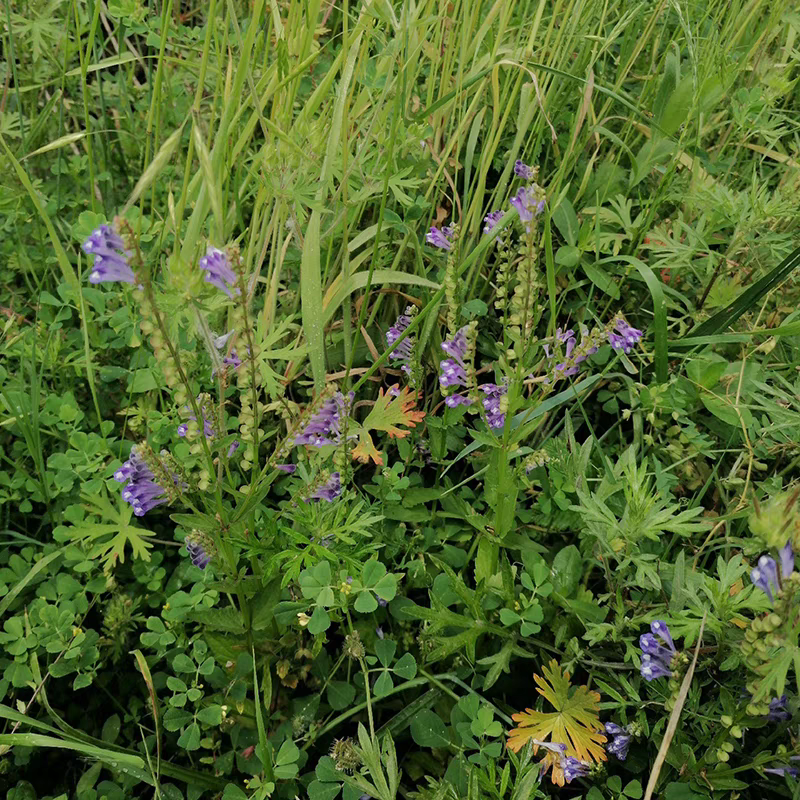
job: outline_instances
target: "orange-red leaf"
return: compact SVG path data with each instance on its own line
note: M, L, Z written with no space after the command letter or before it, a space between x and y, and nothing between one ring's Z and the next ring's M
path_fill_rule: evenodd
M370 413L364 422L364 429L384 431L388 433L390 437L403 438L409 434L408 428L412 428L425 417L425 412L414 410L416 399L416 394L406 386L395 395L386 393L381 389ZM405 426L406 430L397 426Z
M516 752L530 740L534 740L534 753L537 749L536 742L549 741L566 745L565 756L572 756L583 761L606 761L606 755L603 745L606 740L598 715L599 693L590 690L585 686L571 687L569 673L563 673L556 660L552 660L549 665L542 668L544 676L534 675L538 693L554 707L555 711L549 712L536 711L529 708L512 716L519 726L509 732L508 748ZM548 751L542 762L543 772L552 767L551 781L559 785L565 785L560 756Z

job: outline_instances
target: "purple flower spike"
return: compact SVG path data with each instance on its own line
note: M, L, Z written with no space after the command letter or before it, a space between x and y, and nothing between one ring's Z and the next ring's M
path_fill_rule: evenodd
M788 698L785 694L771 700L769 706L769 711L767 717L770 722L783 722L791 719L791 714L788 709Z
M508 388L506 384L483 384L479 388L486 396L483 401L483 405L486 412L488 426L494 430L502 429L505 424L505 413L503 399L507 394Z
M200 259L199 266L206 274L205 280L232 298L232 288L236 294L240 291L235 288L236 277L231 264L225 252L219 249L209 245L205 256Z
M192 540L187 540L186 543L187 551L191 560L193 565L203 570L207 567L211 560L210 557L200 543Z
M500 210L490 212L485 216L484 221L485 224L483 230L483 234L487 235L491 233L504 216L504 212Z
M753 584L765 592L770 601L774 603L774 594L778 591L779 585L777 564L773 558L767 556L763 556L759 559L757 567L751 571L751 580Z
M519 217L521 222L526 225L526 229L530 231L530 222L543 211L545 202L543 198L539 199L535 191L528 187L521 187L515 197L511 198L511 205L518 211Z
M122 493L122 498L132 506L135 515L141 517L153 508L168 501L165 489L157 483L154 475L140 455L138 451L134 448L129 459L115 472L114 477L116 481L121 483L128 482Z
M467 351L467 328L463 327L455 334L451 340L447 340L441 344L442 349L450 358L442 360L440 364L440 384L443 389L454 387L467 387L467 381L465 359Z
M781 576L784 580L788 578L794 570L795 560L791 540L789 540L784 547L780 549L779 554L781 566Z
M294 473L297 469L297 465L293 464L279 464L275 466L275 470L276 469L290 475Z
M527 181L531 181L534 176L534 171L521 160L516 160L514 167L514 174Z
M392 350L391 355L392 360L401 364L401 370L410 376L411 370L410 362L413 356L413 348L414 340L412 336L409 336L404 339ZM387 331L386 336L387 347L391 347L397 341L412 322L412 317L409 313L412 307L408 307L405 313L399 316L392 327Z
M561 766L564 772L564 776L567 783L571 783L575 779L579 777L584 777L588 775L590 770L590 763L582 761L574 757L570 756L563 759Z
M109 225L104 224L96 228L82 244L82 248L87 255L94 255L94 264L89 276L89 282L93 284L104 282L123 282L132 284L136 282L134 273L129 263L131 252L126 249L124 241Z
M605 746L607 752L612 755L616 756L620 761L626 760L631 742L632 736L628 730L612 722L605 723L605 731L608 736L612 737L611 741Z
M630 352L635 344L641 339L643 335L642 331L631 327L620 314L614 319L614 332L609 333L609 342L614 350L620 350L626 354Z
M437 226L432 226L426 235L426 241L433 246L449 251L452 247L452 243L451 239L455 233L453 227L444 227L440 230Z
M329 397L311 418L302 432L294 437L294 445L308 445L316 447L321 447L327 445L338 445L341 441L341 423L343 418L349 415L350 407L355 394L351 392L346 396L341 392L336 392L333 396Z
M671 677L672 673L671 665L673 656L677 653L671 634L667 625L663 620L655 620L651 625L651 633L641 635L640 640L640 645L643 654L641 660L640 673L648 682L661 677Z
M310 496L309 501L314 500L323 500L331 502L340 495L342 491L339 472L334 472L326 483L319 487L315 493Z

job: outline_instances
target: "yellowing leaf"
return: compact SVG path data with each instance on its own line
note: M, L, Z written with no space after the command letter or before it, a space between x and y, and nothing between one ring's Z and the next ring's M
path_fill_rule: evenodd
M402 438L408 435L409 431L397 426L401 425L412 428L425 417L425 412L413 410L417 395L407 387L405 387L396 394L387 394L381 389L372 409L364 422L364 428L368 430L378 430L387 432L391 437Z
M383 465L383 458L381 453L376 449L369 433L365 430L361 429L358 443L352 452L353 457L361 463L368 463L371 457L376 465Z
M512 716L519 726L509 732L508 748L517 753L529 740L534 740L534 753L537 749L536 742L548 741L566 745L565 756L572 756L583 761L606 761L606 755L603 745L606 740L598 715L599 693L590 690L585 686L571 687L569 673L563 673L555 659L542 669L544 676L534 675L538 693L554 707L554 712L540 712L529 708ZM543 773L552 766L551 780L559 786L565 785L560 755L548 751L542 762Z

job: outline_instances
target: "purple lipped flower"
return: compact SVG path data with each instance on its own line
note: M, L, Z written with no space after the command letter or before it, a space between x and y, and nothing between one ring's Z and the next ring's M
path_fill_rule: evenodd
M440 385L444 388L467 386L467 381L465 359L467 351L467 326L458 330L452 339L443 342L441 348L450 358L442 360L440 364Z
M751 580L754 585L762 590L767 596L771 602L774 602L774 594L779 590L779 581L777 564L773 558L764 555L759 560L756 568L751 571Z
M183 423L178 426L177 431L178 435L183 438L187 435L188 431L188 423Z
M288 464L279 464L275 465L275 469L291 475L295 472L297 468L297 464L286 463Z
M789 540L784 547L779 550L779 555L781 566L781 576L783 580L788 579L794 570L795 560L791 540Z
M512 205L518 212L520 221L526 225L526 229L530 232L530 224L532 220L542 212L544 208L545 200L532 187L521 187L518 192L510 201Z
M206 274L205 280L231 297L240 291L235 287L236 275L225 252L215 247L209 245L205 256L200 259L199 266Z
M784 777L788 776L797 779L800 775L800 768L789 765L782 766L764 769L764 772ZM791 761L800 761L800 756L790 756L788 760Z
M531 181L534 177L534 173L533 169L520 160L515 161L514 168L513 168L515 175L527 181Z
M484 218L484 223L483 234L487 235L491 233L504 216L504 212L501 210L497 210L488 213Z
M483 401L483 405L486 412L487 422L488 426L494 430L503 429L505 422L505 403L503 399L507 394L508 388L507 383L495 384L482 384L479 388L486 396Z
M89 255L94 255L94 263L88 279L90 283L95 284L103 282L123 282L131 284L136 284L135 275L128 261L132 253L126 249L124 241L110 225L102 224L92 232L82 244L83 251Z
M613 327L616 332L609 332L608 338L609 342L613 349L620 350L626 354L630 352L635 344L642 338L643 332L630 326L621 315L617 315L613 322Z
M383 629L379 626L375 628L375 632L377 636L380 640L383 640L385 635Z
M230 459L238 449L240 447L240 443L237 439L236 441L232 442L227 452L227 458Z
M433 246L449 251L452 247L452 238L455 232L454 228L450 226L439 228L433 225L426 235L426 241Z
M402 364L401 370L410 376L411 370L410 362L413 356L413 350L414 340L412 336L408 336L399 343L391 352L391 359ZM411 307L409 307L404 314L399 315L393 326L386 332L386 342L388 347L391 347L402 335L412 322Z
M532 744L552 752L562 755L566 752L566 744L551 742L547 742L536 739L532 739Z
M328 481L322 485L309 497L308 501L315 500L324 500L328 502L332 502L337 497L341 494L342 490L339 472L333 472Z
M769 710L767 718L770 722L782 722L791 719L791 714L788 709L788 696L784 694L771 700L769 706Z
M673 657L677 652L671 634L665 622L658 619L651 624L651 634L643 634L640 638L640 646L642 650L640 673L648 682L663 677L671 677L672 673L671 663Z
M445 404L450 408L455 408L461 405L472 405L473 399L463 394L455 394L445 397L444 400Z
M561 766L564 772L565 782L570 783L575 779L579 777L584 777L588 775L591 767L589 762L583 761L571 756L568 756L562 760Z
M153 508L168 501L166 489L158 484L155 477L135 446L129 459L114 473L114 479L120 483L128 482L122 492L122 498L132 506L135 515L141 517Z
M187 539L185 542L188 554L191 560L193 565L203 570L207 567L211 560L211 558L206 551L201 543L193 540Z
M612 722L605 723L605 732L611 739L605 746L606 751L610 754L615 756L622 761L626 760L630 746L632 735L627 729Z
M324 402L317 412L310 419L302 432L294 437L293 445L310 445L316 447L321 447L327 445L338 445L341 441L341 426L342 418L348 416L354 396L352 391L345 396L342 392L336 392Z

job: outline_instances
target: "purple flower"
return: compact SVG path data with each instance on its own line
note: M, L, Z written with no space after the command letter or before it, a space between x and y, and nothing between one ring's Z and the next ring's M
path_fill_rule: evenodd
M667 625L664 621L658 620L651 624L651 634L643 634L640 638L640 645L643 654L641 660L640 673L648 682L661 677L671 677L672 673L671 663L673 657L677 652Z
M433 246L449 251L452 247L452 243L451 239L454 234L454 228L448 226L440 229L436 226L432 226L426 235L426 241Z
M131 252L126 249L124 241L109 225L104 224L96 228L82 244L82 248L86 254L94 255L94 264L89 276L89 282L93 284L104 282L125 282L133 285L136 281L134 273L129 263Z
M442 388L467 386L467 381L465 359L467 351L467 327L465 326L457 331L451 340L444 341L441 346L443 351L451 358L442 360L440 364L440 383Z
M643 335L642 331L634 328L629 325L621 315L617 315L613 323L615 332L610 332L608 337L610 345L616 350L622 350L625 354L629 353L635 344L641 339Z
M237 440L232 443L229 447L227 454L227 458L230 459L238 449L240 446L240 442Z
M504 213L502 210L499 210L490 212L485 216L484 221L485 224L482 232L487 235L491 233L499 222L503 219Z
M184 423L178 426L177 431L178 435L182 438L186 436L188 432L188 424Z
M632 736L628 730L612 722L605 723L605 731L608 736L612 737L610 742L605 746L608 753L613 755L622 761L626 760L631 742Z
M582 761L574 757L570 756L563 759L561 765L564 772L564 778L567 783L571 783L575 778L588 776L590 769L590 762Z
M154 475L141 456L138 450L135 446L129 459L114 473L114 479L120 483L127 483L122 492L122 498L132 506L135 515L141 517L153 508L169 501L165 488L158 484Z
M340 495L342 491L339 472L333 472L328 481L319 487L309 498L307 502L313 500L323 500L331 502Z
M784 547L779 550L779 555L781 566L781 576L783 580L788 579L794 570L795 559L790 539Z
M471 405L473 401L471 398L463 394L453 394L455 395L450 395L444 398L445 404L450 408L455 408L461 405Z
M381 640L383 640L385 635L384 632L380 626L375 628L375 632L377 637Z
M297 465L288 463L286 464L281 464L275 465L275 469L276 469L290 475L294 473L297 469Z
M566 751L566 745L561 743L547 742L536 739L531 740L535 746L543 748L549 751L563 755Z
M777 592L779 588L779 581L777 564L774 559L765 555L760 558L756 567L751 572L751 580L754 585L764 591L771 602L774 602L774 592Z
M511 198L511 204L518 212L521 222L525 224L528 231L530 231L530 223L534 217L541 213L544 208L545 200L538 197L536 192L531 187L521 187L515 197Z
M204 415L203 424L203 429L206 439L213 439L216 435L212 420L207 418ZM177 432L180 437L185 437L188 432L188 423L184 423L178 426ZM203 410L202 395L197 397L197 400L201 413L205 414L207 410ZM188 419L196 422L197 418L194 413L190 413ZM185 410L189 411L189 406L185 406Z
M788 698L785 694L771 700L769 706L769 711L767 717L770 722L781 722L789 720L791 718L791 714L788 709Z
M764 769L764 772L784 777L788 776L796 779L796 778L800 777L800 769L789 765L784 766ZM800 756L790 756L788 760L791 761L800 761Z
M492 430L503 429L505 422L505 414L503 398L507 395L508 387L506 383L499 384L482 384L479 388L486 396L483 401L483 405L486 412L488 425Z
M531 181L534 176L534 171L521 160L517 160L514 165L514 174L527 181Z
M207 567L211 560L211 558L207 553L201 543L193 540L187 539L185 543L188 553L193 565L203 570Z
M236 277L231 264L225 252L219 249L209 245L205 256L200 259L199 264L200 268L206 272L205 281L221 290L231 298L233 288L238 293L239 289L235 289Z
M392 360L402 364L401 370L410 376L411 370L410 362L413 355L413 337L409 336L404 339L392 350L391 355ZM397 341L412 322L412 316L410 315L411 307L409 307L404 314L399 315L392 327L387 331L386 336L387 347L391 347Z
M341 441L341 418L348 416L354 393L350 392L346 397L342 392L337 392L328 398L314 415L310 419L301 433L294 437L294 445L310 445L316 447L321 447L327 445L338 445Z

